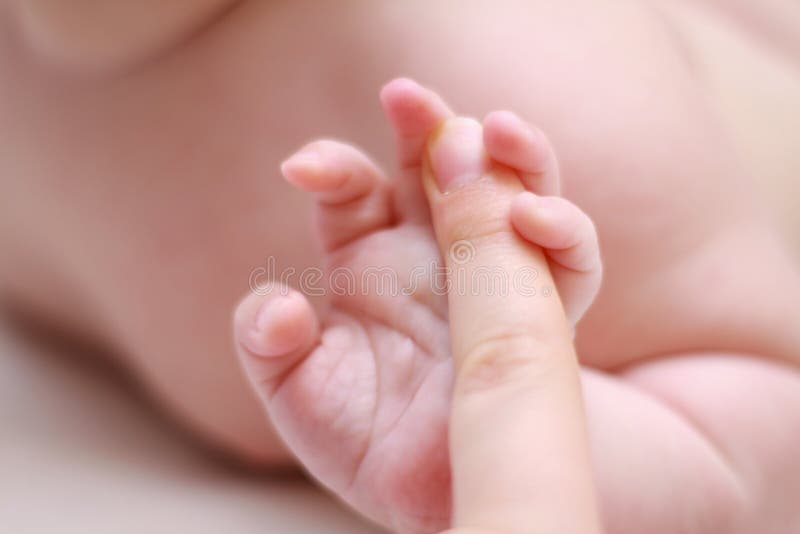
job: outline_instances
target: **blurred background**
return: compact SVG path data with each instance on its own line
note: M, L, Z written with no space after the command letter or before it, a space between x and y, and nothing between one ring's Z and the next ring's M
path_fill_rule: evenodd
M0 326L0 532L10 534L84 534L88 532L115 534L168 533L338 533L367 534L381 531L367 524L295 472L271 473L268 477L215 456L180 431L137 391L130 379L84 350L65 350L64 344L23 328L11 327L5 319Z

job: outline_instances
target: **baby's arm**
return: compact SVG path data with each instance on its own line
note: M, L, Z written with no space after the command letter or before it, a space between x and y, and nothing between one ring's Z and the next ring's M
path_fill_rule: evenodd
M754 355L707 352L670 355L634 366L612 375L585 368L582 376L597 481L601 492L605 522L609 532L636 533L635 524L658 527L647 532L673 532L780 533L793 532L798 520L798 496L800 492L800 468L796 460L796 436L800 435L800 375L796 370Z

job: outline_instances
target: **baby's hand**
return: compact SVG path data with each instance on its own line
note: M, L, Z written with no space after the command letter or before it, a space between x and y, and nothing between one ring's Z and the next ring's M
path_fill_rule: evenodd
M514 114L504 110L488 114L483 123L483 140L486 151L493 161L514 170L527 190L519 194L511 204L510 220L514 228L527 240L543 249L548 259L548 264L569 321L574 327L594 300L601 283L602 272L597 235L592 221L586 213L560 195L559 167L555 153L543 133L525 123Z
M440 250L457 256L453 236L465 236L464 247L525 246L521 236L533 245L530 259L541 258L540 246L549 260L540 266L539 293L546 292L552 274L567 315L574 324L590 304L600 282L600 264L593 224L578 208L558 196L558 165L546 138L507 112L492 113L483 123L455 117L437 95L407 80L398 80L385 87L380 98L398 139L399 169L396 180L389 180L366 156L352 146L332 141L315 141L287 160L282 169L289 183L316 196L318 233L325 252L330 309L319 319L302 293L277 286L266 296L249 295L236 311L235 330L242 361L281 436L311 474L364 514L401 531L430 531L446 527L450 517L450 478L447 429L454 376L448 329L448 300L431 265L441 261ZM468 213L448 214L445 195L429 208L424 187L431 188L430 171L455 183L469 173L482 175L495 195L477 200L476 210L492 214L491 232L483 234L480 220L468 229ZM543 296L541 329L558 325L558 295ZM447 266L460 265L464 258L448 257ZM428 144L437 125L442 127ZM369 285L383 279L379 288Z

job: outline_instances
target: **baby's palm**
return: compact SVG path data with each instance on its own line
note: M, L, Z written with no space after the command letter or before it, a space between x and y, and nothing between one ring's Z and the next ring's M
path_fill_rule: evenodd
M270 409L273 422L311 473L363 512L404 529L445 526L449 514L449 467L447 455L447 418L453 371L449 355L449 336L445 318L446 298L436 290L431 272L439 255L430 229L410 222L367 234L329 253L327 275L332 306L323 319L319 344L285 376L275 390Z
M273 424L294 454L314 477L368 516L402 531L429 531L447 526L450 512L450 474L446 433L454 371L450 356L444 276L437 267L441 260L421 182L422 153L430 131L452 113L435 94L405 79L389 84L381 97L397 136L400 168L396 180L389 180L369 159L352 146L334 141L317 141L303 148L281 167L288 182L315 195L317 233L323 249L325 268L322 280L302 277L300 291L325 288L327 308L317 316L303 294L293 289L285 296L274 290L264 298L252 294L238 308L235 323L242 362L268 410Z

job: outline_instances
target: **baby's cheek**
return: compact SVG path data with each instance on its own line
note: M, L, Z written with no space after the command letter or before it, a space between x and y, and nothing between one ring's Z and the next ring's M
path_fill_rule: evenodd
M117 70L151 58L178 44L219 16L238 0L181 0L165 2L158 0L129 1L125 0L18 0L13 7L13 13L20 27L22 35L34 52L61 66L93 71Z

